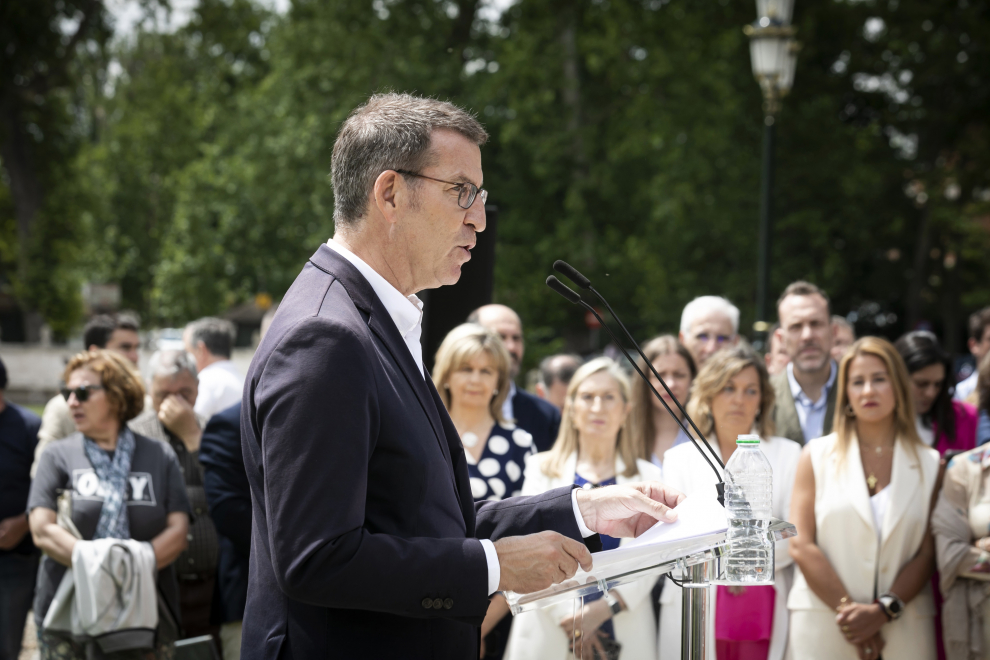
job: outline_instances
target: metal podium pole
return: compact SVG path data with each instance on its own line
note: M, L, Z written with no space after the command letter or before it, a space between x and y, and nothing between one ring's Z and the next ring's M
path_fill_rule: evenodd
M708 598L707 561L690 567L688 573L683 580L682 597L681 660L705 660L706 624L706 618L708 614Z

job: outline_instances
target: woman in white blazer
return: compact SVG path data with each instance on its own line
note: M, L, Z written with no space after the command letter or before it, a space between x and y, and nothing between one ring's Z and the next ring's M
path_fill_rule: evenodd
M773 471L772 512L775 517L786 519L801 446L789 439L772 436L772 414L774 395L764 361L749 348L741 346L723 349L708 360L695 381L688 411L721 460L726 463L736 447L736 437L756 431L761 438L760 448L769 460ZM777 543L775 551L775 577L772 619L766 623L770 631L769 639L755 640L715 639L716 619L720 614L719 598L747 597L745 591L732 588L733 594L710 587L714 616L708 616L707 658L755 658L780 660L786 656L788 626L787 597L792 581L792 565L786 540ZM717 498L716 479L713 470L692 444L682 444L667 451L664 460L665 483L689 495ZM680 658L682 590L667 579L662 593L659 644L660 658ZM724 614L734 604L726 602L721 609Z
M791 542L791 553L799 569L788 603L791 614L790 643L794 658L832 660L928 660L936 658L934 607L930 581L935 565L935 550L929 520L939 481L939 454L923 444L918 436L906 368L893 346L882 338L864 337L853 345L840 364L834 433L809 443L800 458L790 518L799 533Z
M557 487L575 484L591 487L661 479L661 470L648 461L635 458L640 453L629 430L630 384L622 370L610 358L597 358L580 367L569 382L558 438L552 450L527 458L522 495L535 495ZM580 636L595 646L602 637L619 643L622 658L652 660L656 659L654 615L649 598L655 580L644 579L610 590L611 601L602 598L584 604ZM506 660L563 660L569 656L575 617L574 604L566 603L518 615L514 620L505 655ZM602 536L603 549L618 547L620 540ZM585 646L584 658L592 657L591 649Z

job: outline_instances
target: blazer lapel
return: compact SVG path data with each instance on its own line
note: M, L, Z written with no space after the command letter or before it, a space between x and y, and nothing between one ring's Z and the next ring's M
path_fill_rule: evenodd
M842 463L842 483L846 483L847 495L852 503L853 507L876 535L876 527L859 449L858 438L853 434L851 438L845 459Z
M775 420L778 427L778 435L796 440L803 446L806 440L801 429L800 423L786 371L783 371L775 376L775 392L778 400L775 410Z
M453 471L453 466L445 435L438 411L431 398L423 374L415 363L391 317L369 283L353 265L324 243L309 260L313 265L334 276L345 288L355 305L367 315L369 327L381 340L402 372L428 417L443 456L450 467L451 482L456 492Z
M904 442L899 438L895 443L890 485L891 491L888 498L888 504L884 517L882 528L882 544L886 542L897 525L911 507L916 506L928 506L922 497L920 504L916 496L919 492L924 493L922 472L918 458L905 448Z

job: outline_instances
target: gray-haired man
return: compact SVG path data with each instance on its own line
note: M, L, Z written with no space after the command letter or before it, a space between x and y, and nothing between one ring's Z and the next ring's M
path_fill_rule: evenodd
M194 411L198 393L197 370L192 357L183 350L157 351L151 358L149 384L152 406L128 424L134 432L168 443L176 453L185 481L187 494L192 511L187 548L174 563L179 580L181 619L186 636L211 634L219 640L219 627L210 625L210 618L219 548L216 530L209 515L204 487L204 473L198 457L202 433L208 419Z
M206 317L190 323L185 329L183 336L186 349L195 359L199 377L199 396L196 401L195 411L208 419L217 413L241 401L244 379L230 359L235 338L235 328L231 322L213 317Z

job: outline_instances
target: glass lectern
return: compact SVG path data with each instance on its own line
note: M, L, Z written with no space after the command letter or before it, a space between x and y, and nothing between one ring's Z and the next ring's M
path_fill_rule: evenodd
M589 573L581 570L571 579L538 592L528 594L504 593L513 615L569 601L573 603L575 618L582 612L587 598L607 594L610 589L637 580L652 578L674 571L683 576L678 582L682 589L682 660L705 660L706 626L710 612L707 587L712 584L733 585L725 577L723 562L728 550L725 528L720 531L630 548L621 553L616 552L596 554L593 568ZM795 526L785 521L773 519L767 533L773 542L796 536ZM579 660L595 660L596 656L588 644L582 644L579 635L580 625L575 625L572 642L574 657Z

